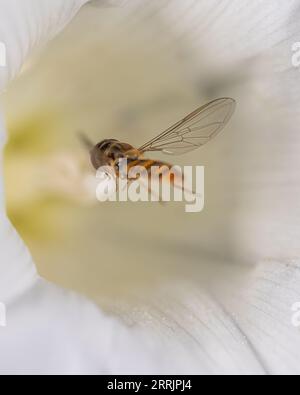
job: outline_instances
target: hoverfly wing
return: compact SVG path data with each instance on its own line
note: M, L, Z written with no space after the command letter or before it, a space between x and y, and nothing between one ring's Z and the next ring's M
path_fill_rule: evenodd
M190 152L204 145L220 133L220 132L227 124L234 112L236 104L235 100L230 98L222 98L213 101L199 108L155 138L150 141L139 148L139 151L143 153L149 151L159 151L171 155L178 155Z

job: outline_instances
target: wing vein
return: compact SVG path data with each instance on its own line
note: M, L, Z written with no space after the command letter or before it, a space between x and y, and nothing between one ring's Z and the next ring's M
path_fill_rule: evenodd
M222 98L213 101L201 107L150 141L139 148L139 151L144 153L148 151L161 151L168 154L180 154L189 152L204 145L217 135L227 124L234 112L236 103L234 99L228 98ZM198 143L188 141L191 139L198 140ZM205 130L205 135L200 135L204 132ZM211 117L209 121L207 120Z

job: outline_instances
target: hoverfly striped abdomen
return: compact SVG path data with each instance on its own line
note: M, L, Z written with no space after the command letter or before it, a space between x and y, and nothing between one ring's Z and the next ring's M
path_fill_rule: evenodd
M160 181L166 179L172 183L174 182L176 177L182 177L182 174L179 174L178 170L174 169L172 164L156 160L144 159L127 159L127 169L130 180L130 171L135 168L139 168L147 172L150 181L152 176L157 176Z

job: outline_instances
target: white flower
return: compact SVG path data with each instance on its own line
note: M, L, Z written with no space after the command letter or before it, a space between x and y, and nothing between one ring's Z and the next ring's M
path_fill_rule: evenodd
M293 44L298 41L298 1L253 1L193 0L151 1L136 0L122 3L124 7L112 21L102 16L107 43L119 43L105 53L104 61L112 71L101 78L103 94L108 96L106 104L117 126L138 131L141 139L147 139L148 132L141 132L159 111L162 122L167 122L166 112L173 116L188 103L188 109L198 101L218 96L232 95L238 102L238 110L230 128L200 157L208 169L207 182L207 208L203 216L196 218L161 211L159 230L153 218L155 211L149 210L149 217L131 223L124 213L123 222L103 213L104 222L112 225L107 231L107 240L96 240L101 249L127 238L133 239L137 248L134 259L165 267L164 274L170 281L161 281L161 289L153 285L155 296L134 298L126 308L122 305L113 307L129 325L103 313L89 301L47 283L38 276L31 257L6 218L3 193L1 188L0 269L0 301L7 306L7 327L0 329L0 372L81 373L275 373L300 373L300 344L297 307L300 300L299 281L299 166L297 121L299 112L297 108L299 72L292 64ZM85 1L0 0L0 40L6 44L8 68L0 68L0 84L1 90L16 75L29 52L37 43L46 41L60 31ZM78 68L63 74L70 89L62 92L57 99L61 105L71 102L78 106L72 87ZM126 88L127 107L115 111L113 90L121 80ZM82 95L100 98L89 82L86 66L92 64L89 59L81 65L83 70ZM91 53L100 41L98 30L82 31L73 27L83 42L88 36ZM77 26L101 18L102 9L86 8L77 21ZM74 124L99 113L98 100L95 109L86 107L85 116L76 111ZM20 89L11 98L16 112L29 95ZM49 72L48 92L57 89ZM122 264L131 264L132 254L124 249L127 254ZM143 111L145 122L134 118ZM102 6L110 3L100 0L92 3ZM131 56L140 47L140 58ZM144 99L139 111L133 109ZM96 63L93 77L100 71ZM102 119L102 124L108 126L112 124ZM88 126L96 127L96 120Z

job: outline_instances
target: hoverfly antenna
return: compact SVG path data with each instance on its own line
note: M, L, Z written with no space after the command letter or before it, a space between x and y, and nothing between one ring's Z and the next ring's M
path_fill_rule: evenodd
M94 147L94 145L92 141L88 138L86 134L80 131L80 132L76 133L78 134L79 141L80 140L84 147L85 147L90 150Z

